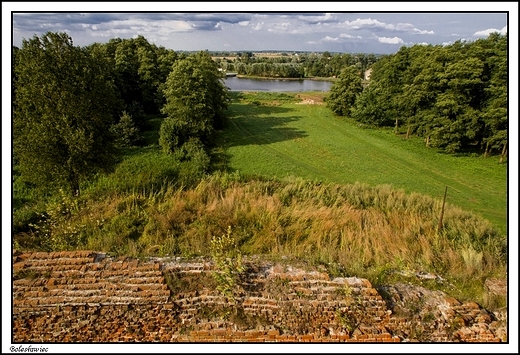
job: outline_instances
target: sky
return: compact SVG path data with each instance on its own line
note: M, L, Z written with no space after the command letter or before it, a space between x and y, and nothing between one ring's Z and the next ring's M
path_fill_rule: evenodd
M290 13L276 3L263 6L253 3L230 6L226 3L188 3L143 4L127 3L113 7L102 5L60 4L41 7L44 12L26 13L27 9L38 10L39 6L31 7L12 4L12 44L20 47L23 38L29 39L36 35L40 36L48 31L63 31L69 34L76 45L84 46L96 42L104 43L113 38L132 38L142 34L149 42L174 50L245 51L273 50L278 51L293 51L367 53L388 54L397 52L400 47L418 44L450 44L457 40L474 40L487 37L491 32L507 33L508 19L506 10L514 5L503 6L499 4L472 3L471 9L487 12L471 13L438 12L443 11L457 11L457 5L428 6L423 3L400 5L396 3L387 4L367 3L325 3L289 3ZM395 10L383 13L370 11L387 8ZM108 12L124 10L132 13ZM186 12L208 9L204 12ZM411 13L402 11L423 11ZM466 2L464 9L469 10Z

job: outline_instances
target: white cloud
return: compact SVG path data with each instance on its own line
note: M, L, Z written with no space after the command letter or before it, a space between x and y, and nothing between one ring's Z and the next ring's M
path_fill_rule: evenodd
M285 33L288 32L289 28L291 27L291 23L289 22L284 22L280 23L276 23L269 28L268 29L269 32L281 33Z
M338 42L340 39L336 37L336 38L328 36L327 36L323 38L322 41L327 42Z
M369 18L367 19L361 19L359 18L353 21L345 21L341 27L349 29L359 30L364 29L383 30L401 32L410 32L416 34L424 34L433 35L435 32L431 30L423 30L416 28L413 24L409 23L400 23L394 24L382 22L376 19Z
M401 38L397 37L390 38L388 37L377 37L377 38L380 43L387 44L403 44L404 42Z
M490 35L492 33L497 32L503 35L505 35L507 32L507 25L500 30L493 28L488 29L480 31L475 32L473 35L473 36L478 37L486 37Z
M257 24L252 26L252 29L258 31L262 29L263 27L264 22L259 23L261 22L257 23Z
M338 18L330 13L327 13L323 15L311 16L307 16L301 15L297 17L300 20L305 22L312 23L320 24L324 22L329 22L334 21Z
M420 30L416 28L415 28L412 30L416 33L421 34L427 34L431 35L435 34L434 31L422 30Z
M360 39L363 37L359 36L355 36L348 34L342 33L337 37L325 36L324 38L320 39L320 42L337 43L346 43L353 39Z
M348 34L343 33L338 36L341 38L356 39L360 39L363 37L359 36L355 36Z
M346 28L358 29L366 27L376 27L385 28L386 24L377 20L372 20L371 18L365 19L359 19L359 18L353 21L345 21L344 23Z
M125 35L146 34L147 36L158 35L164 37L166 37L174 33L183 32L190 32L194 30L193 25L187 22L174 20L175 21L162 21L152 22L140 20L116 20L96 25L92 30L91 35L98 37L123 36Z
M249 25L249 21L242 21L238 23L240 26L244 26L244 27L248 25Z

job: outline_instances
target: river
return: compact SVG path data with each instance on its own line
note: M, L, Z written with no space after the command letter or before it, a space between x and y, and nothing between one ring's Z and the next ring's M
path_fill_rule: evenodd
M280 92L290 92L329 91L333 83L328 81L321 81L305 79L301 80L268 79L256 79L236 77L227 77L225 80L225 85L232 91L257 91Z

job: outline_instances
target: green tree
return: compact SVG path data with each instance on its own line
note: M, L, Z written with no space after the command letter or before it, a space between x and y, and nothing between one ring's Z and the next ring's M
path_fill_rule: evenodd
M181 146L190 138L199 138L204 144L208 144L214 130L224 127L226 117L225 113L228 103L228 95L227 90L222 81L222 75L218 70L216 65L207 52L200 52L184 59L180 59L174 63L172 70L164 86L164 92L166 103L162 110L166 117L160 129L160 143L164 151L170 153L176 148Z
M115 144L120 147L128 147L133 145L138 142L141 138L139 131L134 122L131 116L125 111L123 111L119 122L111 127L112 132L115 137Z
M378 82L372 82L358 97L355 103L355 109L352 110L352 118L358 121L369 125L382 126L387 126L392 124L395 110L392 106L391 94L388 89Z
M75 195L79 194L80 182L95 172L108 169L113 161L113 140L109 129L113 121L110 111L115 99L114 89L107 79L103 63L84 49L74 46L71 38L65 33L55 33L49 32L39 37L35 36L29 40L23 40L22 46L17 55L17 62L14 69L17 79L13 123L13 146L19 169L25 180L40 185L68 185L71 194Z
M489 70L489 85L485 88L486 96L485 109L483 113L486 133L483 142L485 145L485 155L494 150L501 151L502 161L506 155L507 147L508 110L507 112L508 81L507 72L508 72L507 59L507 36L503 36L497 33L492 33L487 40L481 40L477 42L482 45L486 63Z
M357 71L354 67L350 66L344 69L343 69L337 81L333 85L330 90L330 93L327 98L327 106L336 114L342 116L350 116L352 109L355 104L357 96L363 91L362 80L359 76Z
M359 97L353 117L362 122L379 126L395 125L397 133L401 125L406 124L406 135L416 134L424 136L427 145L440 148L448 152L455 152L481 149L486 155L493 151L507 152L507 36L492 34L486 39L481 39L475 42L459 41L449 46L422 46L402 47L396 54L384 56L371 66L373 71L369 85Z

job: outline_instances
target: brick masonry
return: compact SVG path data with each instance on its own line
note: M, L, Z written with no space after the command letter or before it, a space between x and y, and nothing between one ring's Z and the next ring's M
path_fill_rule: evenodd
M394 285L376 290L368 280L354 277L331 279L328 274L258 261L246 263L247 268L232 299L216 291L216 284L212 276L213 264L206 260L140 260L122 257L114 259L105 254L88 251L42 253L21 253L13 250L13 342L295 342L345 342L368 343L421 341L434 342L507 342L506 323L474 303L463 304L439 291L432 291L407 285Z

